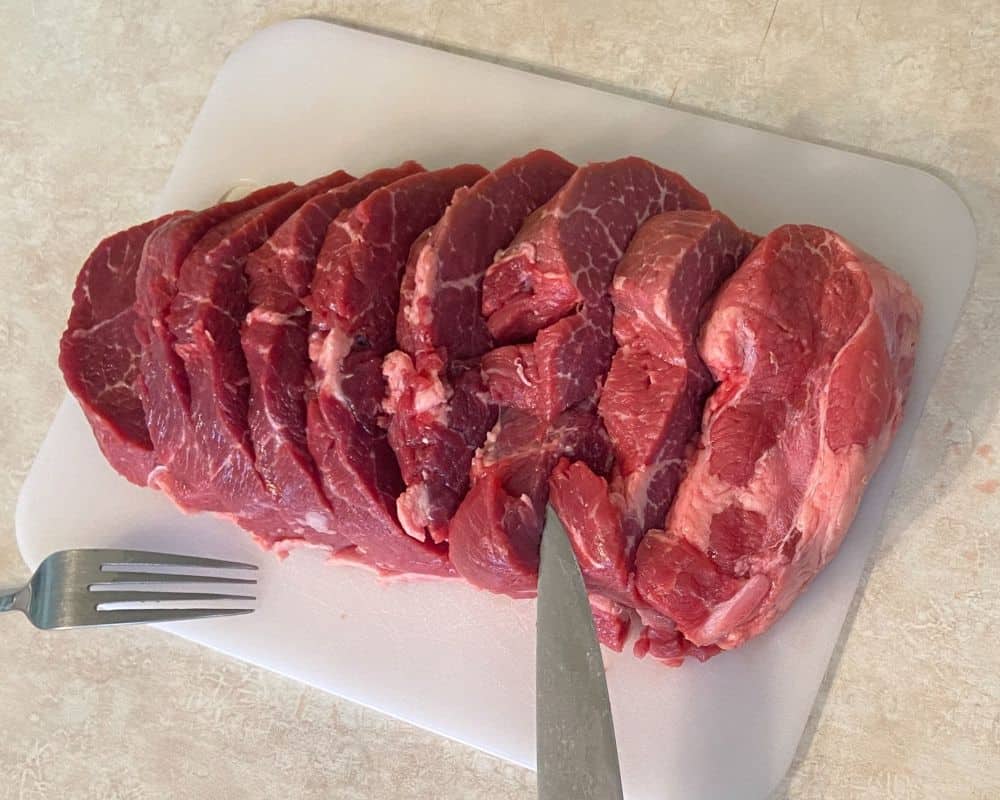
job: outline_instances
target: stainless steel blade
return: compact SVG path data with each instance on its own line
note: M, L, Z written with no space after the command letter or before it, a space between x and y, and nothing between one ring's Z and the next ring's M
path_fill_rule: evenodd
M553 509L549 506L542 539L537 603L536 718L538 789L538 800L619 800L623 797L616 743L604 668L581 573L564 528Z

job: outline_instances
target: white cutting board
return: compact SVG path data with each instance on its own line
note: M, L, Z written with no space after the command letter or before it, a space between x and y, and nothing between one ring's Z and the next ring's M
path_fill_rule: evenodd
M547 146L578 162L638 154L684 174L741 225L762 233L784 222L812 222L834 227L905 276L927 306L908 412L894 446L870 487L840 554L771 632L736 652L674 670L625 655L605 654L627 798L635 799L763 798L779 782L793 756L869 553L927 395L953 331L974 268L975 234L969 213L954 192L938 179L909 167L822 147L423 47L314 21L294 21L261 32L230 56L214 84L158 204L150 212L212 204L233 182L306 179L339 166L358 173L413 157L432 167L468 160L494 165L533 148ZM534 603L493 596L454 582L381 583L363 570L326 565L317 551L299 551L280 564L231 525L207 516L184 517L156 492L134 488L107 468L74 401L62 406L23 488L17 511L17 535L23 557L34 567L52 550L81 546L141 547L249 560L262 565L259 611L243 618L169 626L175 633L526 766L534 763Z

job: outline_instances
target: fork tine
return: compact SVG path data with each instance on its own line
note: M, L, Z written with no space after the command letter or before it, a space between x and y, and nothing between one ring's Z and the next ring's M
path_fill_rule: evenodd
M250 563L229 561L175 554L148 551L107 549L91 551L95 557L100 559L102 566L107 567L118 565L165 566L185 566L206 568L258 570L257 565Z
M238 584L248 585L257 583L257 578L242 578L207 575L187 575L171 573L112 571L101 572L100 580L95 581L90 585L96 585L106 583L110 584L139 583L205 583Z
M83 624L96 625L111 625L141 623L182 621L203 618L241 615L251 613L254 609L217 608L175 609L129 609L98 611Z
M153 592L131 591L90 591L90 597L94 599L96 604L115 603L158 602L218 600L255 600L255 596L247 595L235 595L220 593L186 592Z

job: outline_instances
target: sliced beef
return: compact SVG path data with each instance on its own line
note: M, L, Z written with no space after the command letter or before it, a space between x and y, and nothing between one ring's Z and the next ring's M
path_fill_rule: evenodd
M767 236L717 295L702 335L700 354L720 384L707 403L698 455L678 491L664 531L650 531L639 546L635 582L644 601L675 622L685 636L698 645L731 649L769 628L835 553L852 519L865 486L886 451L899 422L912 371L921 308L908 286L875 260L831 231L811 226L782 226Z
M593 411L570 409L551 422L512 408L501 409L499 422L476 455L472 467L472 486L453 523L450 550L452 561L461 575L477 586L515 597L529 597L535 595L540 541L548 495L549 477L561 457L585 463L597 474L606 474L611 464L611 451L606 432Z
M722 651L716 645L698 646L689 641L678 629L674 621L660 614L639 600L637 611L643 625L634 646L634 655L639 658L650 657L668 666L675 667L681 666L686 658L693 658L702 663Z
M468 488L472 456L496 421L498 412L490 399L475 359L468 362L446 361L438 351L431 351L412 356L398 349L388 355L382 365L389 393L385 409L391 414L389 441L396 455L406 487L397 500L397 515L406 532L418 540L448 541L448 522Z
M574 404L595 402L615 348L612 332L613 309L610 297L605 296L568 317L558 320L540 331L532 343L512 345L496 348L482 359L482 369L492 397L497 404L515 407L544 419L551 419Z
M642 629L636 651L678 665L686 655L705 656L679 633L671 621L646 609L628 582L636 546L645 530L662 524L681 477L688 449L697 433L704 401L714 383L697 353L696 341L704 305L747 254L754 240L718 211L684 210L654 215L639 228L616 270L611 292L615 308L614 331L618 346L601 395L599 409L613 444L616 460L614 489L579 463L553 473L551 501L569 530L573 530L577 556L594 573L616 575L616 583L595 583L593 589L636 608L653 622Z
M623 529L620 496L610 491L606 480L595 473L587 463L561 458L552 471L549 480L549 501L563 524L581 570L589 596L598 637L607 646L620 653L631 626L632 608L637 604L631 587L628 555Z
M162 340L171 347L174 360L167 362L184 396L171 398L175 406L164 448L157 444L158 466L154 481L184 509L213 511L230 516L265 543L302 538L305 525L292 514L283 514L255 469L246 416L249 385L238 334L248 306L244 267L247 255L263 243L284 220L311 196L351 179L346 173L338 172L298 188L283 186L264 191L264 201L203 231L171 276L169 304L162 304L166 313L155 321L166 330ZM334 535L325 540L333 547L343 547L348 543ZM174 259L180 254L168 245L167 254ZM156 398L153 405L164 406L167 398Z
M388 438L398 459L407 488L396 501L400 521L412 537L440 542L447 540L447 524L467 490L472 456L497 418L479 376L479 359L493 344L481 311L483 278L497 251L509 244L528 215L552 197L573 173L576 167L551 152L539 150L508 162L466 189L459 189L441 220L418 240L411 252L404 275L397 326L400 349L386 357L384 369L390 390L387 408L392 414Z
M247 257L265 242L289 216L311 198L353 179L346 172L338 171L287 192L247 214L218 238L210 232L183 263L167 322L175 341L174 349L184 362L191 393L191 421L194 443L170 463L167 478L172 496L190 507L229 514L264 542L320 537L336 550L350 543L333 531L318 531L309 526L310 518L295 508L282 508L255 468L255 456L248 426L249 378L239 334L249 308L245 267Z
M157 463L137 385L140 372L141 348L135 331L136 319L135 304L136 276L146 239L158 228L177 215L173 214L143 223L108 237L98 245L85 262L77 278L68 324L60 342L59 363L68 387L78 400L91 426L99 446L111 466L131 482L144 486Z
M754 240L718 211L684 210L657 215L642 225L615 272L612 293L615 308L614 331L618 346L601 395L599 411L615 448L616 466L625 502L625 523L630 552L643 532L662 526L684 469L686 453L698 431L703 405L715 382L697 353L697 338L705 304L750 251Z
M212 231L212 240L218 241L223 231L236 225L245 213L291 189L294 184L286 183L261 189L240 200L221 204L199 212L179 216L162 225L150 234L143 251L136 277L136 333L141 349L141 368L137 383L149 433L155 450L157 467L149 474L150 486L159 487L168 470L162 465L168 465L189 446L194 446L190 420L191 403L188 379L183 363L174 349L175 339L166 322L176 291L182 265L195 246Z
M178 212L109 237L89 256L78 279L59 363L109 462L130 481L163 489L183 508L228 515L278 551L305 540L388 574L461 575L478 587L520 598L534 595L545 509L550 501L562 520L583 572L599 639L620 651L636 618L642 624L634 652L675 666L688 657L703 661L768 629L836 552L899 423L913 368L921 308L907 284L834 232L811 226L783 226L758 242L716 211L683 178L635 157L575 169L553 153L537 150L490 173L472 164L428 173L412 161L356 180L340 171L301 187L281 183L200 212Z
M358 547L367 559L383 570L447 575L452 573L445 548L417 541L404 533L396 517L396 500L404 489L399 467L382 426L382 401L386 393L381 359L396 347L395 327L401 278L411 246L422 232L439 220L457 188L473 184L486 173L480 166L467 165L409 176L376 191L350 211L343 212L329 228L317 262L311 294L305 301L312 313L310 352L317 393L307 406L307 442L342 530Z
M531 217L508 248L488 270L484 285L483 310L496 341L520 343L535 336L533 344L502 349L491 354L487 368L491 374L490 384L498 403L514 405L549 419L575 403L594 395L610 364L615 344L610 330L612 309L607 290L618 262L639 225L649 217L667 210L709 207L707 199L680 176L641 159L633 157L582 167L555 197ZM511 377L521 379L519 388Z
M592 470L586 463L562 458L552 472L549 480L550 500L566 530L588 588L625 602L632 602L629 592L630 565L623 531L621 497L610 491L606 480Z
M552 472L549 483L549 500L564 525L580 566L588 590L597 630L603 644L620 652L636 615L642 623L634 653L640 658L648 655L670 666L679 666L687 656L703 661L720 651L717 647L698 648L685 638L673 621L649 607L636 592L633 577L634 542L626 532L626 506L621 494L583 462L563 458Z
M339 526L329 502L324 495L318 471L306 443L306 390L312 379L308 352L309 314L302 302L311 284L318 255L329 226L339 213L356 205L376 189L422 170L415 162L406 162L398 167L377 170L361 178L337 186L308 201L282 224L264 245L252 253L245 263L251 309L242 328L241 341L250 380L248 420L257 470L282 509L294 511L307 525L302 534L311 542L325 545Z
M596 634L598 641L616 652L622 652L630 630L632 621L632 609L626 605L612 600L600 593L590 593L588 597Z
M498 341L515 341L484 356L483 371L491 394L500 407L518 413L502 414L473 470L473 485L449 527L452 559L459 572L473 584L519 597L534 591L540 538L550 474L561 455L573 459L572 448L548 441L565 428L557 422L567 413L590 420L584 428L604 431L595 411L599 390L615 348L612 326L613 315L609 289L614 271L635 231L649 217L667 210L709 207L705 197L679 176L636 157L581 167L556 195L529 218L508 249L499 255L485 277L483 305L490 331ZM534 493L511 493L504 458L496 455L495 443L508 439L504 420L532 417L542 429L551 424L552 433L524 445L539 452L531 460L541 474ZM595 474L606 475L609 463L594 467ZM516 342L535 335L532 343ZM517 503L521 514L510 513Z

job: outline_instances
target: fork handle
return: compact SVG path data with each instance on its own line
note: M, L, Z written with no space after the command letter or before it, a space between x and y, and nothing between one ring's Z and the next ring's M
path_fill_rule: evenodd
M0 589L0 612L8 611L14 608L17 597L20 590L16 589L7 590L5 589Z

